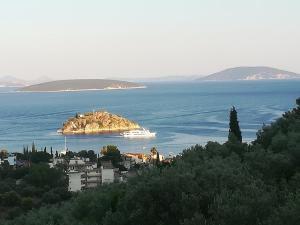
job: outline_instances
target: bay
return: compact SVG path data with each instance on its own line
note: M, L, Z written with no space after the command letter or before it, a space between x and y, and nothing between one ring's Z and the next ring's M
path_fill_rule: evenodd
M194 144L204 144L208 141L217 141L222 142L226 141L228 133L228 117L229 111L232 106L236 107L244 140L249 142L255 138L257 130L261 128L263 123L269 124L288 110L294 108L296 98L300 97L300 80L294 80L276 81L246 81L224 82L197 82L175 83L146 83L147 88L142 89L93 91L77 92L30 93L15 92L12 88L0 88L0 149L6 149L12 152L21 152L24 146L31 146L33 141L39 148L45 147L60 151L64 148L64 136L56 132L68 118L73 116L78 112L85 112L102 109L131 119L154 132L157 132L157 137L152 139L126 139L116 134L67 136L67 145L70 150L77 151L85 149L98 151L102 146L110 144L117 145L122 152L149 152L150 148L154 146L165 155L172 153L176 154Z

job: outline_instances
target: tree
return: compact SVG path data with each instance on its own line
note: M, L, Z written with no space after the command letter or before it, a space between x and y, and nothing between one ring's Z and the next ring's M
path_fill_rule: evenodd
M230 136L233 134L237 139L240 142L242 142L242 138L241 131L239 125L238 117L237 116L237 112L234 106L233 106L230 111L230 116L229 131L229 135L228 137L230 141Z
M28 210L32 209L33 205L33 201L31 197L24 197L23 199L22 197L21 204L21 205L24 210Z
M160 157L159 152L157 152L156 157L156 166L159 166L160 164Z
M88 158L88 152L86 150L82 150L78 152L77 155L79 157L84 158Z
M88 153L88 158L91 160L89 161L95 162L97 160L97 156L93 150L90 150L86 153Z
M52 159L53 157L53 150L51 145L50 152Z
M29 173L25 176L24 180L29 184L34 186L42 188L47 186L51 188L55 187L64 186L65 184L65 178L64 173L60 170L52 168L51 168L46 164L33 164L29 171Z
M157 154L158 151L157 150L155 147L152 147L150 151L150 152L153 156Z
M31 162L34 163L38 163L43 162L48 163L50 161L51 157L52 156L48 153L43 151L38 151L36 152L32 152L31 155Z
M5 206L11 206L9 207L15 206L19 206L21 202L21 198L20 197L15 191L11 191L4 193L2 196L2 205Z
M32 144L32 152L36 152L36 147L34 141Z
M296 103L298 106L299 108L300 106L300 99L299 97L296 101Z
M104 160L110 160L115 167L117 166L120 161L121 163L121 155L119 149L118 150L117 146L111 145L107 145L109 146L104 146L102 150L101 149L101 154L104 156L100 157Z

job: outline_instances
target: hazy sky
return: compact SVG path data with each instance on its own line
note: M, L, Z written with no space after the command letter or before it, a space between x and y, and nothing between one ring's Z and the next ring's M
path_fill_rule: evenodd
M289 70L300 73L300 0L294 0L0 0L0 76L11 75L26 79L34 79L41 76L47 76L53 79L60 78L108 78L153 77L157 76L206 74L230 67L248 65L265 65Z

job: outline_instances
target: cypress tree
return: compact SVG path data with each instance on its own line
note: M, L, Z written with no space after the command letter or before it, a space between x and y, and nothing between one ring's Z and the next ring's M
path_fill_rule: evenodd
M230 111L230 117L229 130L229 134L228 138L230 138L231 135L234 135L239 142L242 142L242 136L241 131L239 125L238 117L237 116L237 112L234 106L233 106Z
M32 153L36 152L36 149L34 141L32 144Z
M160 157L159 152L157 152L156 157L156 166L159 166L160 164Z

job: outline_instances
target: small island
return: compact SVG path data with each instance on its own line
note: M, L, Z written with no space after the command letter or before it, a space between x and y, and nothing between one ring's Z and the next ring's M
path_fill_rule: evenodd
M52 92L75 91L83 91L100 90L123 89L141 88L145 88L146 87L142 85L137 83L124 81L115 80L99 79L75 79L73 80L60 80L47 82L39 84L32 85L20 88L18 91L23 92Z
M104 111L98 111L96 112L90 112L83 114L76 114L75 117L70 118L64 123L62 128L59 131L63 134L67 135L82 134L95 134L113 132L118 132L131 130L140 128L139 124L135 122L114 114Z

